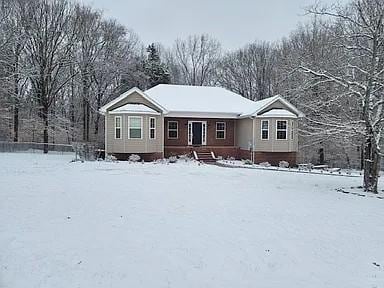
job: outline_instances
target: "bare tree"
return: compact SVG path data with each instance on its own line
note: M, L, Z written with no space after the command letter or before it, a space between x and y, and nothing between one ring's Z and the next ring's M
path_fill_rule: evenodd
M182 77L183 82L188 85L201 86L210 84L211 81L215 72L216 66L221 54L221 50L220 43L207 35L193 35L184 40L177 39L175 44L173 54L174 58Z
M319 67L309 67L304 65L301 67L302 71L317 80L317 86L331 83L341 88L339 96L349 96L334 99L334 105L347 110L354 104L355 109L361 113L360 119L339 127L332 123L322 123L331 126L336 130L346 128L358 130L364 135L364 189L370 192L377 193L378 175L380 166L380 162L384 116L383 112L384 96L383 92L384 84L384 2L379 0L356 0L344 8L337 7L325 8L312 7L310 13L335 18L334 30L334 46L343 52L340 56L337 69L331 72Z
M38 1L29 1L26 6L26 10L22 11L23 26L26 32L28 39L25 46L27 57L30 62L31 70L30 80L34 96L39 106L39 116L43 122L43 143L49 143L49 116L50 108L54 102L56 97L60 91L69 81L74 76L62 73L68 66L71 61L71 51L76 35L76 19L73 15L71 6L66 0L40 0ZM44 153L48 153L48 146L45 144Z
M273 91L275 78L275 49L268 43L262 42L250 44L245 47L234 52L229 53L224 56L220 63L216 80L218 84L238 93L251 100L259 100L273 95Z

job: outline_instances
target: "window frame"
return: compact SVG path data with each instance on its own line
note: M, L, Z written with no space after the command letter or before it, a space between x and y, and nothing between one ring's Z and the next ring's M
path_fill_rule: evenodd
M114 139L117 140L123 139L122 138L122 116L115 116L114 119ZM120 121L119 126L118 128L116 124L117 120L118 118ZM117 136L117 129L119 129L120 134L118 138Z
M289 121L291 122L291 140L294 140L294 132L295 134L294 127L294 120Z
M276 140L283 141L289 140L288 139L288 120L276 120ZM285 129L278 129L278 122L285 122L286 124ZM284 140L283 138L279 139L278 136L278 132L280 132L283 131L285 132L285 136Z
M128 116L128 139L133 140L142 140L143 138L143 117L141 116ZM137 118L140 119L141 124L140 127L140 138L131 138L130 132L131 126L130 127L131 123L131 119L133 118ZM132 128L135 129L139 129L137 128Z
M178 131L179 125L179 121L171 120L173 121L168 121L167 124L167 139L178 139L179 134ZM170 137L169 134L170 131L176 131L176 137ZM169 127L170 123L176 123L176 129L172 128L171 130Z
M269 138L270 132L270 127L269 122L271 122L267 119L265 120L261 120L260 132L261 134L260 133L261 140L268 141L270 137ZM267 122L268 123L267 128L268 129L263 129L263 122ZM263 131L267 131L267 138L263 138Z
M215 126L216 130L215 134L216 138L216 139L221 140L225 140L226 138L226 122L224 121L217 121ZM224 129L220 129L220 131L217 126L219 125L217 124L224 124ZM223 132L223 138L219 138L217 133L219 132Z
M156 138L156 118L154 117L149 117L149 121L148 125L149 129L149 135L148 135L150 140L155 140ZM151 127L151 120L155 121L154 122L154 127ZM154 137L152 139L151 135L151 131L153 130L154 131L153 133Z

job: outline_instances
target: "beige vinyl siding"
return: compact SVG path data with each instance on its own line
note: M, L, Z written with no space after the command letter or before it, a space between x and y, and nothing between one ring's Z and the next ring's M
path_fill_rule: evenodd
M236 127L235 131L236 135L235 137L236 141L235 145L242 149L248 150L250 142L252 142L252 120L247 118L248 119L240 119L236 121Z
M110 114L106 114L107 120L107 141L106 146L108 153L144 153L163 152L163 143L162 122L163 124L162 116L158 116L137 114ZM129 116L142 117L142 139L128 139L128 120ZM115 116L122 116L121 139L115 139L115 129L114 125L115 121ZM153 116L156 120L156 139L149 139L149 118Z
M256 142L255 147L255 151L260 152L294 152L298 150L297 124L297 119L287 118L255 118L255 138ZM287 121L287 140L278 140L276 133L276 125L278 120ZM269 120L269 140L262 140L261 135L261 120ZM291 140L291 135L292 127L294 130L294 136Z

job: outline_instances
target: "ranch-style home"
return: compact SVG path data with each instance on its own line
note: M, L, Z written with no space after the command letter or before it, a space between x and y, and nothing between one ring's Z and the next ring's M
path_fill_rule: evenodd
M275 96L258 101L252 101L245 98L240 95L219 87L172 85L161 84L145 91L135 88L131 89L101 108L100 112L105 116L105 155L113 155L120 159L127 159L130 154L137 154L147 161L174 155L190 154L200 161L211 161L220 156L224 158L231 157L238 159L250 159L256 163L267 161L272 164L276 165L282 160L287 161L292 165L296 164L296 158L298 147L297 121L304 116L300 111L281 96Z

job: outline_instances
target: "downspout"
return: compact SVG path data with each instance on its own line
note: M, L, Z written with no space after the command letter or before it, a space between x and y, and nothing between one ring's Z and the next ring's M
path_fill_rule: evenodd
M108 112L104 113L106 114L102 114L104 115L104 120L105 123L104 127L105 125L104 131L105 135L104 139L105 137L104 153L104 160L108 159L107 158L108 153L107 150L107 124Z
M254 165L254 152L255 148L254 150L255 142L255 133L254 124L255 120L254 122L255 117L253 116L249 118L252 120L252 141L251 156L251 160Z

